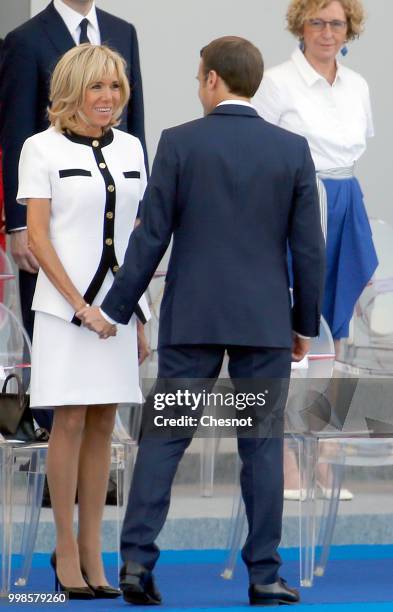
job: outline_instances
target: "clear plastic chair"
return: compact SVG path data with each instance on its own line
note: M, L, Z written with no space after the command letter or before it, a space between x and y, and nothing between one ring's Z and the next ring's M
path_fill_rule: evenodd
M5 251L0 246L0 303L2 303L16 316L19 321L21 320L20 311L19 300L15 269Z
M120 549L120 544L121 530L127 505L137 447L136 443L136 439L132 437L123 424L117 412L115 425L112 437L111 452L111 476L115 475L115 480L117 491L116 518L116 522L118 550L117 560L118 564L118 574L120 571L121 564Z
M29 576L38 528L46 468L47 444L28 444L15 440L5 439L0 435L0 596L6 596L10 589L11 575L14 586L25 586ZM0 303L0 381L10 373L27 374L21 377L26 392L29 384L29 369L31 349L29 338L13 313ZM117 491L117 541L120 542L120 531L124 512L127 501L135 453L136 443L130 436L117 415L112 441L111 468L115 476ZM13 514L17 502L22 509L23 519L22 537L18 548L12 538L13 526ZM18 495L21 499L15 500L15 480L23 478L23 486L18 488ZM11 569L13 555L17 555L18 563ZM10 386L7 391L17 391Z
M330 464L332 468L332 477L331 498L325 500L323 504L320 528L319 545L319 553L315 561L315 576L323 576L326 569L338 511L340 491L344 473L345 466L358 466L364 467L393 465L393 425L391 431L391 438L343 438L326 440L319 444L319 461Z
M146 294L151 314L151 318L146 326L149 343L152 352L157 351L158 341L158 332L160 308L162 297L164 292L166 271L161 270L157 270L154 275L147 290Z
M204 433L200 440L200 449L199 453L200 461L200 493L201 497L209 498L213 497L214 491L214 483L216 458L220 448L221 439L220 435L215 435L215 428L211 426L209 428L208 435ZM228 369L228 358L225 354L218 380L229 378ZM215 406L207 406L205 410L205 414L209 413L213 416L217 416Z
M1 573L0 596L6 596L10 589L11 579L14 586L22 587L27 584L30 572L39 523L46 467L47 444L25 444L0 440L0 490L1 494L0 509L0 539L2 543L1 560ZM117 536L117 542L120 542L121 527L128 498L128 493L133 469L136 446L117 416L111 447L111 474L115 476L115 482L117 490L116 522ZM25 478L23 490L23 498L19 502L23 509L24 514L22 535L19 549L12 545L13 517L16 501L14 497L14 486L16 474ZM118 546L118 569L120 569L120 555ZM11 564L16 560L14 564L11 571ZM22 466L23 472L18 472Z
M288 421L290 430L286 435L292 450L297 455L299 467L299 489L305 493L299 502L299 543L300 555L299 563L300 575L300 585L305 586L311 586L313 581L315 553L316 529L316 466L318 459L318 435L305 435L304 416L298 408L295 401L299 390L314 391L319 394L323 394L329 383L333 370L335 356L334 345L327 323L322 319L321 324L320 337L313 339L310 352L304 362L293 368L292 372L287 404L289 415ZM240 492L234 500L228 543L229 553L221 576L226 579L232 579L240 546L246 525L245 511ZM305 382L296 383L300 380Z
M351 337L342 342L338 359L344 370L355 375L366 374L389 376L393 376L393 320L392 316L393 308L393 228L387 223L378 219L370 219L374 243L378 257L379 264L372 279L364 290L357 303L351 324Z
M16 441L6 440L0 435L0 553L1 557L0 572L0 594L8 593L11 567L13 486L13 477L23 443ZM13 312L4 305L0 303L0 384L2 385L6 377L10 374L17 374L22 384L25 393L29 387L30 359L31 348L29 338ZM41 450L36 446L28 450L30 470L27 476L28 485L27 490L27 498L22 545L28 548L28 543L31 538L34 527L37 508L35 503L38 497L42 497L43 482L40 477L39 472ZM7 388L7 392L17 392L16 380L12 380Z
M3 535L9 539L3 546L2 571L2 583L1 592L4 596L9 592L11 576L17 586L25 586L30 571L38 527L45 476L45 468L47 449L47 444L29 444L0 441L1 457L1 490L6 492L4 500L2 527ZM22 535L18 547L15 542L13 519L17 505L21 506L23 515ZM16 487L16 479L23 479L22 488L20 481ZM16 491L18 495L18 501L16 497Z
M314 385L308 384L308 388L312 388L317 392L323 393L326 383L326 379L330 379L332 375L334 362L334 345L329 328L322 317L320 336L313 343L310 355L299 365L293 364L291 379L315 379ZM212 435L203 439L200 454L200 488L202 497L212 497L214 490L214 480L215 462L220 443L220 439ZM220 378L228 377L226 370L226 360L225 360L220 374ZM295 452L298 453L298 443L293 442Z

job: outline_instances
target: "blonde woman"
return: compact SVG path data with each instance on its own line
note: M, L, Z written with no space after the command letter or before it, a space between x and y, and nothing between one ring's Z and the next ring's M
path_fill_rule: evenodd
M146 182L143 151L139 139L113 128L118 124L130 94L123 58L107 47L83 44L67 52L58 63L52 75L49 114L51 125L47 130L31 137L24 144L20 158L18 203L28 205L28 230L30 247L41 266L32 307L36 311L33 341L31 385L31 407L54 406L54 421L49 444L47 472L56 528L56 549L52 559L57 584L73 598L116 597L121 593L108 585L102 562L100 532L110 464L111 440L117 403L139 401L137 326L142 360L146 352L142 324L133 317L127 326L108 325L102 330L101 339L110 336L106 343L82 326L75 313L87 304L101 303L123 259ZM76 490L78 490L79 520L78 537L73 534L73 515ZM144 319L141 302L140 320Z
M348 336L349 324L356 301L372 276L378 264L361 189L354 175L355 164L365 151L367 138L373 136L373 125L368 85L363 77L340 63L336 57L348 53L347 43L361 35L365 18L361 0L291 0L287 14L288 29L299 41L299 45L288 61L267 71L260 87L253 101L260 115L268 121L307 138L320 183L320 196L327 209L327 219L321 219L327 233L326 251L327 263L325 291L322 312L331 330L338 354L341 339ZM291 478L286 469L286 493L288 498L298 497L297 478ZM351 493L342 489L342 498L351 499Z

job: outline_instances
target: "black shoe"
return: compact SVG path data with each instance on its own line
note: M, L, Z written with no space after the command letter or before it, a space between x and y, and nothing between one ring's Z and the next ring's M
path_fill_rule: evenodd
M101 586L93 586L89 581L86 574L82 568L82 574L85 581L92 592L93 592L96 599L110 599L119 597L122 594L120 590L109 585Z
M287 586L285 580L279 578L277 582L267 585L257 584L251 584L249 588L249 599L250 605L265 606L270 606L284 604L294 604L300 602L300 597L298 591Z
M155 585L152 573L143 566L138 563L131 561L127 561L120 571L120 587L123 593L123 597L126 602L138 605L159 605L161 602L161 596Z
M57 565L56 554L57 553L53 552L51 557L50 562L55 574L55 591L59 591L63 592L67 594L69 599L76 599L81 600L94 599L95 596L94 593L88 586L84 587L71 587L63 585L60 581L57 574Z

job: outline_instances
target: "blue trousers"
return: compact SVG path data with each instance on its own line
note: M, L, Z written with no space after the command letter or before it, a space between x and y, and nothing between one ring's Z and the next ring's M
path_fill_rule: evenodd
M238 450L242 462L241 487L247 515L249 529L247 539L242 551L242 556L249 573L250 583L268 584L276 581L281 560L277 551L281 538L283 499L283 435L276 437L251 437L238 435ZM121 553L124 561L133 560L152 570L159 556L159 550L155 541L165 522L169 508L171 489L178 465L192 437L152 436L145 433L141 436L121 539ZM159 366L158 379L209 379L212 387L219 374L226 349L229 356L229 372L232 379L244 381L243 390L257 379L280 379L282 389L280 411L284 409L290 373L291 354L289 349L212 345L188 345L184 346L167 346L159 349Z

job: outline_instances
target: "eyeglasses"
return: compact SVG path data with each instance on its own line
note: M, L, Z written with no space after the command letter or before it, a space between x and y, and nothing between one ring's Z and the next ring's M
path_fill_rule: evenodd
M335 20L328 21L321 19L308 19L307 22L311 29L315 31L321 32L329 25L332 31L336 33L340 33L344 32L347 28L347 22L345 21L335 19Z

